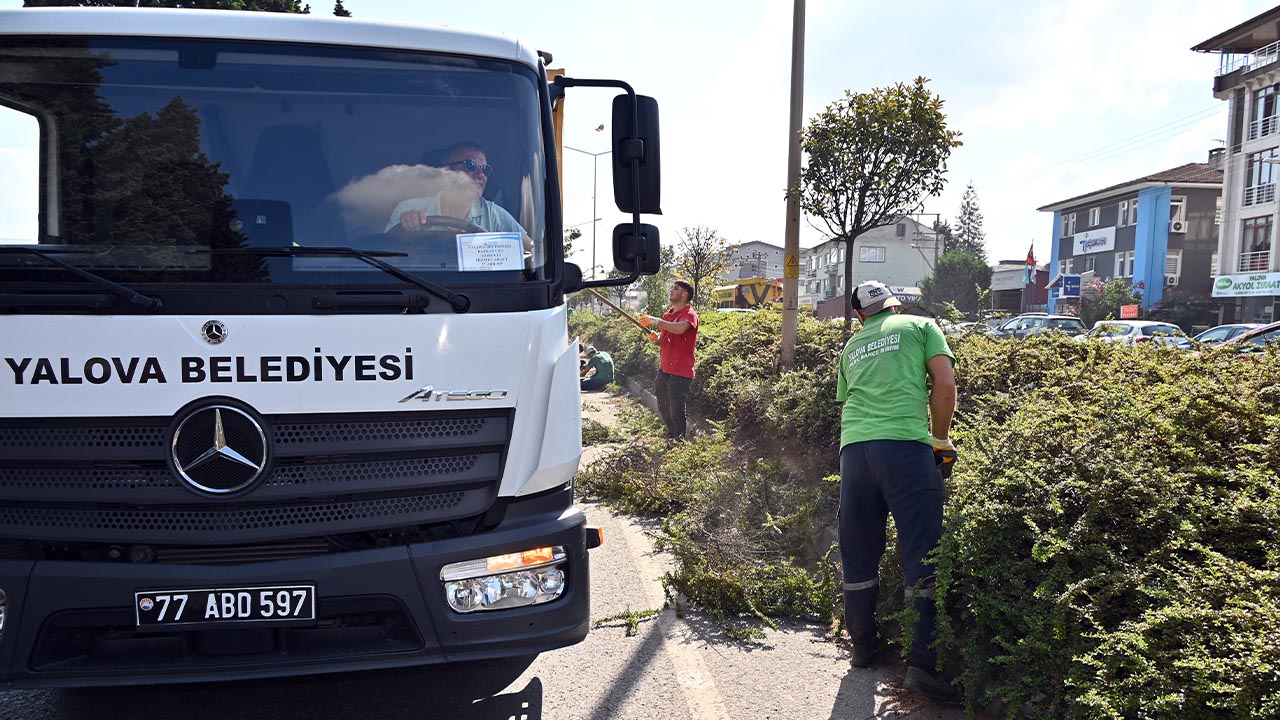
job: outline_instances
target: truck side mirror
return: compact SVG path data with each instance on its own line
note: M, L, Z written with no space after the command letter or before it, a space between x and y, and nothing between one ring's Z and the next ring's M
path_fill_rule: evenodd
M637 128L632 129L632 105L629 94L614 97L612 109L613 149L612 155L615 204L620 210L627 213L661 214L660 203L660 166L658 105L653 97L635 95ZM639 158L638 178L632 173L631 158Z
M641 237L634 236L634 223L623 223L616 226L613 232L613 249L614 265L620 272L644 275L653 275L661 270L661 260L659 232L655 226L647 224L640 224Z

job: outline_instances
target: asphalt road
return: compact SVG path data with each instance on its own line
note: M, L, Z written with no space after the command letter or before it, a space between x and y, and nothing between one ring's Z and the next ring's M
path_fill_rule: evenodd
M640 623L636 634L629 637L622 621L595 628L581 644L525 660L266 681L143 688L0 692L0 717L4 720L204 720L353 718L360 720L446 718L453 720L623 719L718 720L732 718L820 719L909 718L916 720L951 720L962 716L956 709L939 709L910 694L896 694L903 668L851 669L846 655L824 636L823 628L798 624L772 631L759 643L740 643L725 637L715 625L691 610L681 619L670 608ZM589 522L604 528L605 545L592 551L592 618L601 619L623 612L662 608L661 578L668 559L654 552L641 524L599 506L587 506ZM588 414L610 415L607 399L594 393L587 397Z

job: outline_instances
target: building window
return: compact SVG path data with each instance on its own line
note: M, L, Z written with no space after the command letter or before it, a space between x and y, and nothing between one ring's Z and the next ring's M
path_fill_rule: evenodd
M1117 226L1122 227L1127 225L1129 200L1120 201L1117 217Z
M1134 255L1134 251L1128 251L1126 252L1117 252L1115 255L1114 278L1132 277L1133 273Z
M1128 225L1136 225L1138 221L1138 210L1139 200L1135 198L1131 200L1130 199L1128 211L1129 212Z
M1073 236L1076 232L1077 213L1070 213L1067 218L1067 231L1065 234L1068 236Z
M1093 255L1089 255L1081 258L1081 266L1078 271L1081 273L1093 272L1096 268L1096 257Z
M1219 275L1218 264L1218 254L1216 251L1211 254L1210 269L1210 276L1215 277Z
M1186 218L1186 196L1174 196L1171 198L1170 211L1170 221L1185 224Z
M1094 207L1089 210L1089 227L1097 227L1100 223L1100 207Z
M1247 158L1243 200L1243 206L1249 206L1275 201L1275 190L1277 149L1273 149L1267 151L1249 154Z
M1180 277L1181 271L1182 249L1169 249L1166 254L1164 274L1168 277Z
M906 231L906 227L905 223L900 223L896 225L896 237L905 237Z
M1221 225L1222 223L1223 204L1221 194L1215 198L1215 206L1214 225Z
M885 262L885 247L864 246L859 248L859 261L866 263L881 263Z
M1270 263L1270 255L1272 240L1272 217L1268 215L1263 217L1245 219L1243 222L1242 247L1238 271L1243 272L1267 271Z
M1059 263L1059 274L1066 275L1071 273L1071 260L1060 260Z
M1277 131L1277 90L1280 89L1280 85L1273 85L1254 92L1253 119L1250 124L1248 138L1252 140L1272 134Z

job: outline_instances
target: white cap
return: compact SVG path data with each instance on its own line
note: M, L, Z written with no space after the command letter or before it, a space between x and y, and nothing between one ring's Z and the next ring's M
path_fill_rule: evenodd
M856 286L850 298L852 308L869 317L877 314L890 307L900 306L901 302L897 299L886 285L878 281L864 281Z

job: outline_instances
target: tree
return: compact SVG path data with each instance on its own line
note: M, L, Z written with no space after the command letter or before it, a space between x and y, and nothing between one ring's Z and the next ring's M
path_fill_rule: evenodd
M934 221L932 228L938 239L942 243L944 252L948 252L955 249L956 242L954 232L949 222L938 219Z
M628 284L612 286L609 288L609 292L613 297L614 302L621 307L625 307L626 295L641 282L638 280ZM627 277L631 274L622 272L615 269L608 273L608 278L623 278Z
M972 253L986 261L985 238L983 227L983 217L979 208L977 194L971 181L967 187L963 196L954 236L954 247L950 245L945 247L948 252L954 249L961 249Z
M565 232L563 244L565 258L569 258L571 254L574 242L582 236L582 232L577 228L571 228Z
M1216 323L1218 305L1207 296L1183 291L1180 287L1167 290L1154 307L1150 317L1153 319L1178 325L1185 332L1191 334L1196 325L1212 325Z
M661 268L659 272L644 278L642 282L642 287L646 294L645 314L661 317L663 315L668 301L668 283L671 279L675 262L675 248L669 245L661 248Z
M1137 296L1133 294L1130 282L1122 279L1114 279L1104 282L1098 282L1093 287L1097 292L1093 298L1082 297L1080 316L1083 322L1090 327L1098 321L1102 320L1119 318L1121 305L1139 304L1140 300Z
M923 303L932 308L943 308L945 303L953 303L956 309L968 316L973 317L979 313L991 284L992 270L983 258L967 250L959 249L943 254L939 259L933 277L923 279L920 284Z
M694 301L703 306L707 301L703 291L708 285L713 285L716 278L726 272L729 266L735 246L731 245L713 229L702 226L685 227L680 234L680 240L677 246L674 267L677 274L694 286Z
M350 17L352 16L351 12L344 7L342 0L337 0L333 12L334 15L338 17Z
M801 172L799 187L787 189L800 195L801 206L817 229L825 229L831 237L845 244L845 296L852 290L852 246L858 237L869 230L898 222L902 217L919 210L925 197L939 194L943 187L946 162L953 148L960 145L958 133L947 129L942 100L926 89L927 79L919 76L911 86L903 83L862 93L845 92L844 98L829 105L809 122L800 142L809 160ZM844 334L848 337L852 313L846 300Z
M302 14L310 14L310 5L302 5L298 0L24 0L24 7L127 7L209 9L257 11Z

